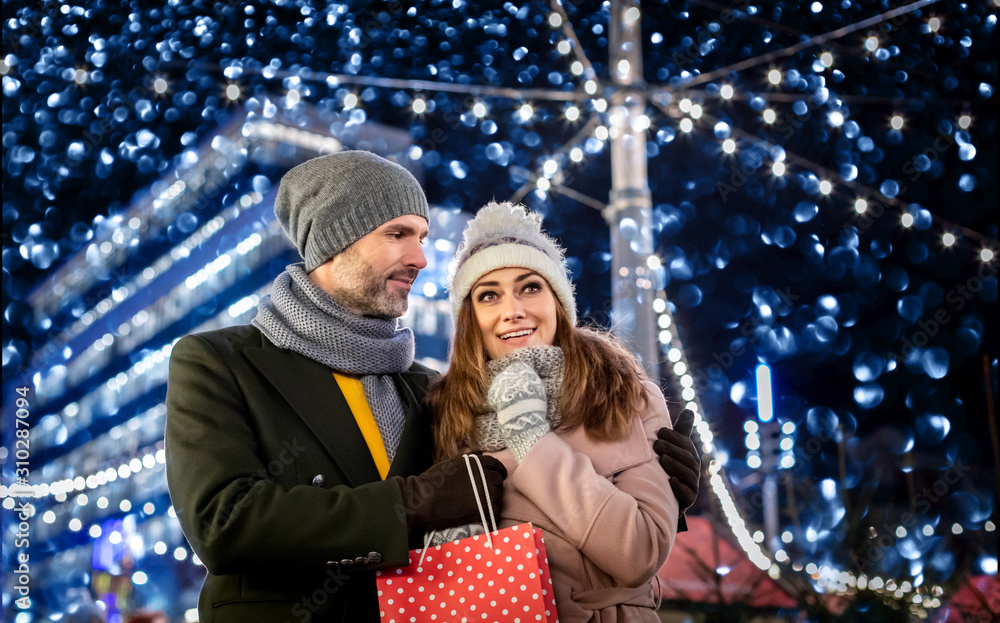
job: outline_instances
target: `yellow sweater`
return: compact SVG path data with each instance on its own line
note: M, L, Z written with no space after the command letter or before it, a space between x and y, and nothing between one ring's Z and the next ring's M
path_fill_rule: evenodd
M389 470L390 465L381 435L374 417L365 397L363 387L360 379L334 373L335 378L363 435L381 478L384 480Z

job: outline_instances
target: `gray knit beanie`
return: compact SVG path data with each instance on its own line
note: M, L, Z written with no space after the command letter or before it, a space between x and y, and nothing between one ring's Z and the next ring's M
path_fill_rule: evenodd
M453 320L457 318L462 303L480 277L499 268L518 267L533 270L545 278L568 314L572 327L576 325L577 317L574 290L562 247L542 231L540 215L519 204L491 202L478 211L475 217L467 224L463 237L450 266L449 297L452 309Z
M403 167L373 153L362 151L345 151L313 158L292 168L281 179L274 207L276 217L304 260L306 272L310 272L386 222L404 215L412 214L428 219L428 204L423 191L414 176Z

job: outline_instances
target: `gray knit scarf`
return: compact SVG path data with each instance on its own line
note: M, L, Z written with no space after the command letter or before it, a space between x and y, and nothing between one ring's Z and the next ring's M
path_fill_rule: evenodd
M518 349L498 359L487 361L488 384L492 382L496 375L513 362L523 362L532 366L538 374L545 388L547 403L547 418L552 429L557 428L561 421L559 403L565 367L563 350L557 346L540 345ZM496 414L486 403L484 395L482 405L476 416L478 448L485 451L496 451L506 448L506 442L502 434Z
M499 359L487 361L487 369L488 385L505 367L514 362L524 362L532 366L538 374L544 386L547 402L547 418L552 429L557 428L561 421L559 402L565 370L564 355L560 347L554 346L540 345L518 349ZM478 449L485 451L498 451L507 447L496 413L487 405L485 395L483 401L476 414ZM427 546L431 547L455 540L486 533L481 523L476 522L428 532Z
M342 373L360 375L365 397L376 421L390 462L398 446L405 421L405 414L391 375L408 370L414 359L414 339L410 328L398 328L397 321L358 316L342 307L327 293L309 279L302 263L289 265L274 281L271 294L262 298L258 305L258 313L252 322L277 346L294 351Z

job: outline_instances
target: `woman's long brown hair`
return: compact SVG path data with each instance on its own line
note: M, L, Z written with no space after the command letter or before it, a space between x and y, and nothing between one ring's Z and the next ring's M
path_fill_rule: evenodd
M639 409L648 409L648 396L640 383L648 378L635 358L618 340L603 330L572 326L564 309L557 298L556 303L556 343L564 350L565 372L560 403L561 422L560 429L567 431L582 425L591 439L608 441L624 439ZM486 352L481 333L472 308L471 300L468 296L463 302L456 320L449 370L431 385L425 400L434 415L434 432L437 460L444 460L458 455L463 447L478 448L475 415L482 407L487 389Z

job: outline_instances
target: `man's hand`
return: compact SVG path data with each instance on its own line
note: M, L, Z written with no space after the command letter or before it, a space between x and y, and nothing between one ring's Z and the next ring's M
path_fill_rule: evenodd
M459 456L435 465L421 474L404 478L397 476L401 488L408 528L440 529L480 521L480 514L464 458ZM503 482L507 475L506 469L498 459L478 453L480 457L495 516L499 517L503 496ZM475 469L475 479L481 500L485 503L480 475Z
M701 458L696 446L690 437L693 428L694 414L691 410L686 409L679 414L673 429L662 427L657 433L657 438L652 447L659 457L660 465L670 477L671 488L678 501L681 521L685 511L694 503L697 497L701 472ZM678 522L686 530L686 521Z

